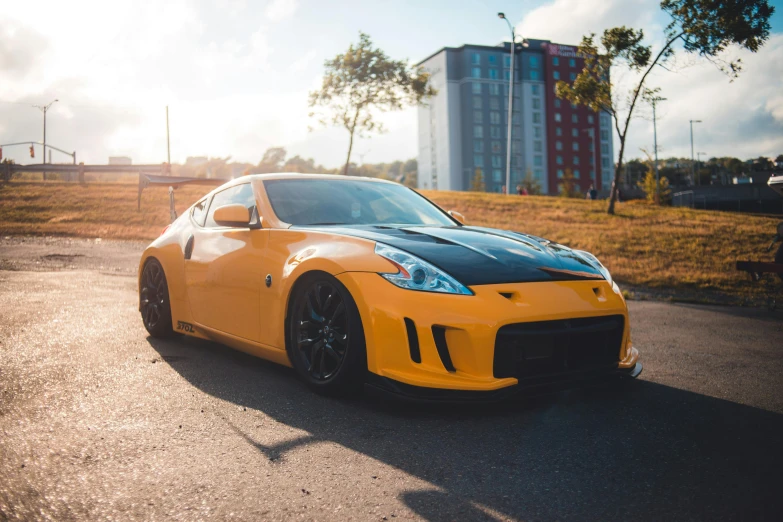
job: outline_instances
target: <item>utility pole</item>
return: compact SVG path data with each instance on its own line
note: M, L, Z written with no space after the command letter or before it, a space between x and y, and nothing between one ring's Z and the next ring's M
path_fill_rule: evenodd
M515 39L516 37L514 29L512 25L502 12L498 12L498 17L506 21L511 32L510 61L509 92L508 108L507 141L506 183L506 194L511 195L511 164L512 152L513 106L514 84L514 73L516 45ZM526 47L529 45L526 39L523 39L522 46Z
M703 120L690 120L690 129L691 151L691 167L692 183L697 184L697 180L695 176L694 152L693 129L693 123L701 123Z
M657 119L656 108L657 102L666 100L666 98L655 96L648 98L652 105L653 111L654 135L654 158L655 180L656 184L655 191L655 200L656 204L660 204L660 184L659 179L658 156L657 133Z
M166 120L167 142L167 162L170 167L171 162L170 157L170 148L169 127L169 115L168 106L166 106Z
M43 112L43 156L42 154L43 163L46 164L46 114L49 109L54 103L59 101L57 98L48 104L42 106L36 105L32 106L38 108ZM44 181L46 181L46 174L44 171L43 176Z

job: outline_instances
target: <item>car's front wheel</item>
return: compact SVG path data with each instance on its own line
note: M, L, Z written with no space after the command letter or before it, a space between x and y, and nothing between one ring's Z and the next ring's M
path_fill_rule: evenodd
M358 309L348 290L335 278L325 273L305 275L295 288L288 320L289 341L287 346L289 357L296 371L310 387L320 393L332 395L355 391L363 384L366 374L366 352L364 335Z
M165 274L161 265L156 259L152 258L145 263L142 273L140 289L140 311L145 329L154 337L166 337L173 335L171 312L168 289Z

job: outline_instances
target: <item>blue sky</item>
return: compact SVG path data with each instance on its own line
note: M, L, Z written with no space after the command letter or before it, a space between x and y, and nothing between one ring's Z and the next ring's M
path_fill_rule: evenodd
M235 160L257 162L267 147L279 145L331 167L340 165L348 144L344 129L319 128L309 131L307 92L319 86L323 61L344 50L361 29L391 56L418 61L442 47L472 43L493 45L508 38L508 28L495 14L503 10L525 36L576 44L584 33L622 24L644 28L653 44L667 21L654 0L541 0L526 2L434 1L364 1L226 0L213 2L130 0L61 2L34 0L15 4L0 15L0 143L41 139L41 114L30 106L59 98L48 117L48 141L54 145L77 152L85 162L103 163L111 155L130 155L136 163L165 161L165 105L171 107L172 161L183 161L187 155L232 156ZM697 149L711 155L732 154L740 157L783 154L783 5L777 0L771 40L758 55L740 54L746 63L744 75L731 84L711 64L678 58L678 73L655 72L651 80L669 100L660 110L659 137L662 155L690 155L687 119L704 119L697 131ZM367 162L388 161L416 156L416 109L381 115L389 133L358 142L355 150ZM652 126L643 111L632 126L628 155L639 156L642 148L652 148ZM4 149L5 156L27 163L26 149Z

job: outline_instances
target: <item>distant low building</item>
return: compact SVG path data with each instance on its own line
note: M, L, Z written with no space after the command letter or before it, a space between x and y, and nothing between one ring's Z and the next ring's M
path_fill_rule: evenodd
M204 165L208 163L208 157L204 156L200 156L196 157L186 157L186 166L195 167Z
M131 165L132 161L131 157L123 156L112 156L108 158L108 165Z

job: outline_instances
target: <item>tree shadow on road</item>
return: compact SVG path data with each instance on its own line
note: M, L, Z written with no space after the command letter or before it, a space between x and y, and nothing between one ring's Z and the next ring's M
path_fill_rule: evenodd
M163 341L149 338L150 345L163 356L182 356L169 364L195 388L217 398L265 413L275 420L310 434L297 439L270 445L233 425L232 428L270 460L285 459L286 453L321 440L336 443L431 483L434 488L403 492L400 499L422 518L433 520L492 519L483 509L516 519L661 520L776 519L783 508L780 472L783 467L783 415L641 380L621 386L607 386L539 398L515 400L489 406L422 406L365 399L330 399L315 395L296 379L292 371L240 353L214 343L188 338Z

